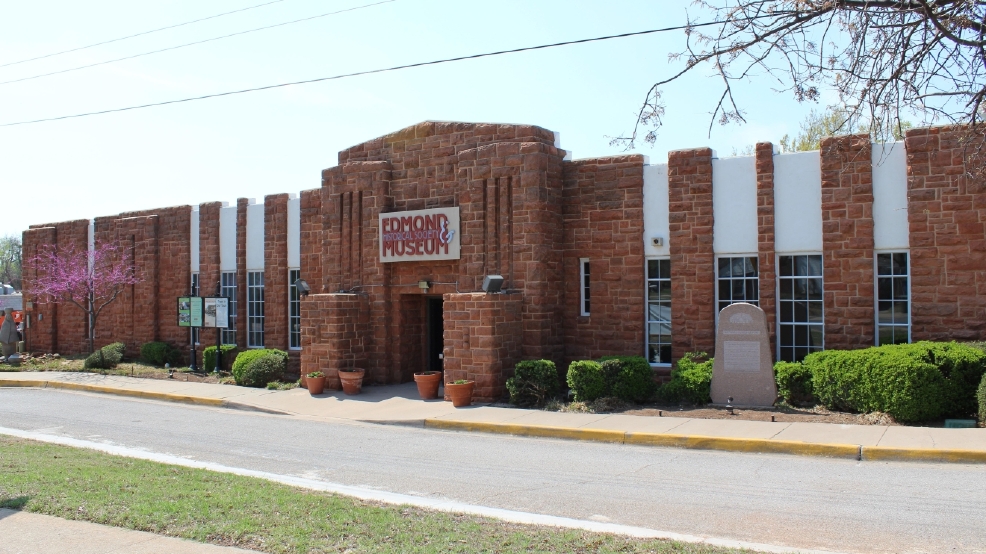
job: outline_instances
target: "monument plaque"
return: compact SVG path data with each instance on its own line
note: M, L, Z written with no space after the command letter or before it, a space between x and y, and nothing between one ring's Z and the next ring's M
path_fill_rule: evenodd
M733 398L732 404L736 406L749 406L768 407L773 405L777 394L765 314L759 307L746 303L736 303L728 306L720 312L716 338L716 353L714 361L711 388L712 401L716 404L726 404L729 397Z

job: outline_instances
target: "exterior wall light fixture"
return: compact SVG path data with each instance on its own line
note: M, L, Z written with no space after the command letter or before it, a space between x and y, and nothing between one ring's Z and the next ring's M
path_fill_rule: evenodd
M430 287L430 282L426 280L422 280L418 282L418 287L423 291L428 291Z
M309 284L305 280L298 278L294 284L298 292L301 297L306 297L310 294L311 290Z
M487 293L499 293L501 290L504 278L499 275L488 275L483 278L482 290Z

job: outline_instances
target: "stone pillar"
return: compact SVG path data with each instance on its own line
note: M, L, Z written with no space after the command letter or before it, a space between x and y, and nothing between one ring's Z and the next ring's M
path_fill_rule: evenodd
M759 305L765 314L771 354L771 359L776 359L776 267L774 217L774 147L769 141L756 144L757 203L759 280Z
M972 132L966 126L908 130L905 142L907 158L912 340L986 340L986 211L986 183L982 150L984 142L982 132Z
M249 199L245 198L237 198L236 234L236 261L237 307L236 338L237 346L241 349L246 349L248 344L247 329L248 312L247 297L246 239L247 215L247 208L250 204ZM207 294L211 295L216 292L210 290Z
M702 351L714 356L715 338L715 259L713 245L712 152L708 147L670 152L668 165L669 185L669 204L672 304L672 358L675 362L688 352Z
M875 344L874 301L874 248L872 206L872 151L870 137L866 134L824 138L821 144L821 188L822 200L825 349L851 349L868 347Z
M31 293L37 274L33 261L47 247L54 246L57 242L55 226L43 226L33 227L23 232L22 239L22 285L24 292L24 307L31 322L25 333L26 347L29 352L44 353L57 353L57 303L42 302L40 297Z
M265 347L287 351L289 347L288 334L288 306L287 227L287 214L288 194L278 194L265 196L264 219L264 263L265 309L264 336Z
M501 399L506 394L505 381L512 375L514 366L521 359L523 339L521 320L523 302L520 295L473 293L444 294L444 357L445 381L450 382L461 379L475 380L473 396L474 402L492 402Z
M222 201L199 204L199 296L211 296L215 294L216 285L220 279L220 211L223 206ZM199 333L199 343L197 347L198 361L202 360L202 351L209 346L216 346L218 330L210 328L200 328ZM203 368L210 371L214 368Z

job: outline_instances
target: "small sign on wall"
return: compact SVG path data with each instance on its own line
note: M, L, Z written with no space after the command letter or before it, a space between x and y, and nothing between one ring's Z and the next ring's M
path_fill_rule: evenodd
M380 262L428 261L435 260L454 260L460 258L459 207L453 207L379 214Z

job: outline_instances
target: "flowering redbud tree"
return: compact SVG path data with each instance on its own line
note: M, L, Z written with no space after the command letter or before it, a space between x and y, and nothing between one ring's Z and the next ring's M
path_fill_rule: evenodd
M75 305L87 315L88 325L88 349L91 354L94 350L96 320L104 308L115 300L127 287L141 282L133 267L129 251L115 244L97 242L91 250L82 250L75 247L59 250L52 246L44 247L31 262L36 277L30 283L29 293L43 300L58 303Z

